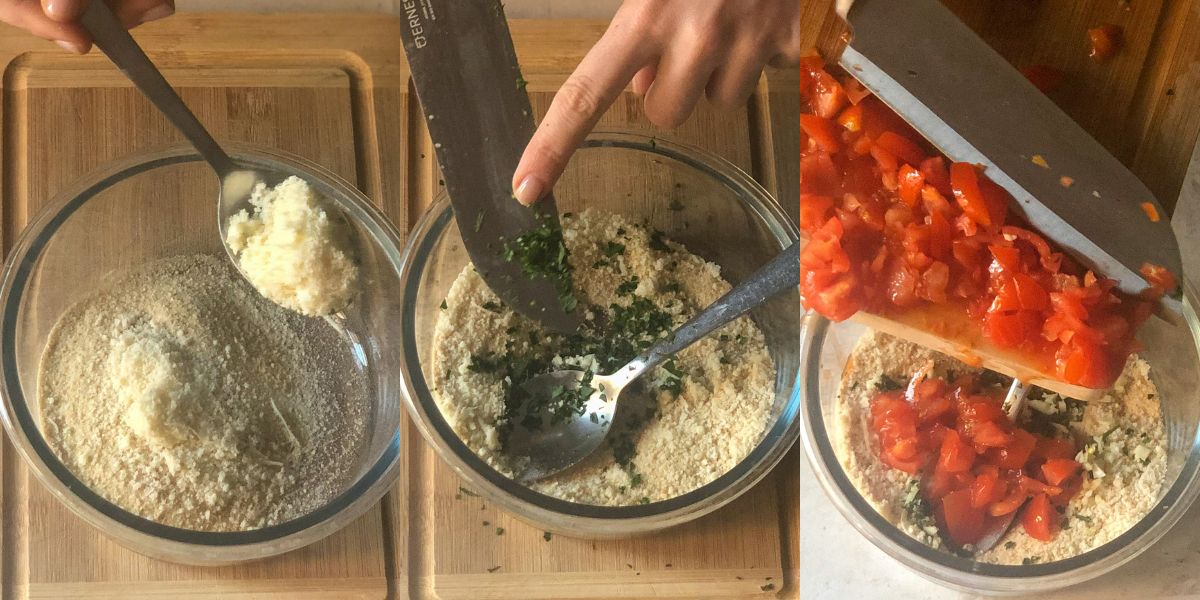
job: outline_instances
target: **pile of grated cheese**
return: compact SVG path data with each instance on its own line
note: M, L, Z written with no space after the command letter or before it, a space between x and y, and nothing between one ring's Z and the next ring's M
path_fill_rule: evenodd
M1027 535L1018 523L991 549L975 556L976 560L996 564L1025 564L1049 562L1070 558L1108 542L1128 530L1154 507L1163 488L1166 470L1166 447L1160 400L1144 359L1132 357L1110 392L1101 399L1087 403L1080 414L1071 414L1066 429L1084 446L1077 457L1086 471L1083 488L1061 514L1061 530L1051 542L1042 542ZM835 450L849 479L882 516L913 537L935 548L944 546L932 516L913 510L917 479L886 465L878 457L878 441L870 429L870 401L883 377L906 382L920 366L933 359L935 375L979 371L956 360L914 344L870 330L858 340L847 363L835 403ZM1051 415L1067 410L1067 401L1049 392L1028 400L1025 410Z
M349 304L355 294L358 272L344 227L332 219L321 206L322 200L306 181L292 175L272 189L259 182L250 197L253 213L243 210L229 218L225 243L236 253L242 271L260 293L277 304L309 316L322 316L337 312Z
M668 499L689 492L720 477L745 458L761 439L775 401L775 369L762 332L748 317L742 317L675 356L678 377L661 366L643 376L645 391L623 390L608 445L566 472L534 483L532 489L570 501L598 505L628 505ZM563 236L570 255L579 307L594 318L612 304L627 306L636 299L648 299L668 314L676 327L732 288L720 276L720 268L621 215L590 210L573 216L563 215ZM470 265L453 282L435 328L433 395L445 418L468 447L501 473L512 474L513 464L503 450L496 424L504 409L504 380L496 373L480 372L471 365L477 356L501 355L506 349L523 351L548 339L541 327L502 304ZM595 366L597 356L554 356L553 365ZM660 391L663 384L677 377L680 393ZM633 456L624 466L617 459L618 454Z

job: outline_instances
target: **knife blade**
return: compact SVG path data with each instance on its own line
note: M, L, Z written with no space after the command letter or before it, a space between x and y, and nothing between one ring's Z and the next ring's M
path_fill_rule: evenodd
M1138 271L1144 262L1158 265L1182 275L1179 246L1162 206L1142 182L937 0L838 0L837 11L850 27L852 36L838 62L845 69L953 161L984 165L986 174L1015 197L1017 210L1036 228L1098 274L1115 279L1123 291L1136 294L1148 285ZM1178 303L1167 298L1163 305L1177 313Z
M521 154L535 128L530 104L501 4L497 1L459 0L402 0L402 38L414 85L421 103L464 245L475 267L486 283L506 305L554 330L565 332L575 331L579 317L565 309L553 281L524 275L521 265L501 257L507 243L542 226L561 234L554 199L548 196L531 208L522 207L512 196L510 181Z
M1171 223L1183 250L1183 268L1185 276L1196 273L1200 266L1200 143L1197 143L1193 150L1180 192L1171 219Z

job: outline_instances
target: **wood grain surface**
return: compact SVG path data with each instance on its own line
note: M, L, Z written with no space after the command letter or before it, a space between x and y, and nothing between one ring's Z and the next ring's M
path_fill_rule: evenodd
M233 567L204 568L176 565L146 558L120 547L70 513L32 478L10 445L3 446L0 569L4 598L159 598L163 597L326 598L684 598L797 597L798 453L795 449L767 479L729 506L698 521L657 535L606 542L551 537L458 490L462 485L407 421L404 425L403 475L382 503L344 530L310 547L280 557ZM395 18L361 13L324 15L181 15L137 29L136 36L197 114L219 137L276 146L314 161L357 183L406 232L438 191L437 173L420 110L409 85ZM73 180L120 156L181 139L102 56L74 57L8 28L0 28L0 64L4 64L0 180L0 239L6 251L31 215ZM681 129L654 135L698 145L728 158L784 197L794 213L798 194L797 72L775 70L761 80L756 95L743 110L723 114L705 106ZM541 115L558 87L606 26L594 21L513 22L514 39L536 111ZM627 93L604 118L605 125L646 129L638 100ZM202 181L202 168L185 181Z
M1017 68L1040 64L1054 66L1066 74L1062 86L1049 95L1059 106L1133 170L1169 210L1175 204L1192 149L1200 132L1200 0L1082 0L1066 2L1047 0L944 0L947 5L988 43ZM840 48L845 28L833 11L834 0L804 0L803 44L834 57ZM1087 29L1106 23L1116 24L1124 28L1124 46L1108 61L1099 64L1088 57ZM898 33L897 43L903 43L902 34Z

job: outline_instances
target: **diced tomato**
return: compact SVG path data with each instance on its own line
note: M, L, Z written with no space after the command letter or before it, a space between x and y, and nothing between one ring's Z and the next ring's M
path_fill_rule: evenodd
M827 222L830 212L834 205L834 199L829 196L810 194L800 194L800 225L803 230L811 233L816 231Z
M833 120L809 114L800 114L800 125L805 134L815 141L820 148L826 152L835 153L841 149L840 130L838 126Z
M1000 480L998 469L990 464L981 467L971 487L971 501L972 507L982 509L1001 499L1006 491L1004 482Z
M941 446L937 468L945 472L960 472L969 470L974 461L974 449L964 441L956 430L948 430Z
M984 523L984 513L982 509L972 506L971 490L964 489L948 493L941 499L940 512L950 538L954 543L960 546L976 542L980 537Z
M938 156L929 158L923 161L920 166L920 170L924 178L926 184L933 186L942 196L951 196L953 193L949 172L946 166L945 161L942 157Z
M1081 469L1081 465L1076 460L1061 458L1048 459L1042 466L1041 469L1047 483L1053 486L1059 486L1063 481L1072 476Z
M926 157L924 151L915 143L907 138L892 131L885 131L877 137L876 144L884 148L900 161L909 165L918 165L922 163Z
M1159 295L1173 291L1178 285L1175 275L1165 268L1161 266L1149 263L1143 263L1140 269L1140 272L1150 285L1152 290Z
M1045 494L1037 494L1030 501L1023 511L1021 520L1023 528L1031 537L1043 541L1052 541L1059 528L1057 515L1048 498Z
M966 216L979 225L985 227L991 226L992 218L987 204L980 189L977 167L967 163L955 163L950 166L950 174L951 186L956 200Z
M1020 310L1012 312L990 311L986 314L984 322L984 335L1000 347L1011 348L1019 347L1023 342L1037 335L1039 318L1037 314L1029 311Z
M1103 388L1116 377L1117 370L1113 368L1101 346L1096 342L1079 335L1075 335L1061 347L1056 356L1056 372L1059 377L1070 383L1095 388Z
M990 252L999 265L1009 273L1015 273L1019 271L1020 267L1020 251L1015 248L1007 246L989 245L988 248Z
M1034 435L1022 429L1016 429L1012 432L1013 442L1006 447L995 450L995 460L992 462L1001 468L1010 469L1022 469L1028 460L1036 444L1036 439Z
M1011 486L1009 493L1001 499L991 504L988 509L988 514L995 517L1006 515L1014 512L1018 510L1028 497L1028 493L1024 489L1019 486Z
M849 101L852 105L857 105L865 98L871 95L871 92L864 87L860 82L852 77L843 77L840 81L847 97Z
M930 236L930 255L939 260L944 260L948 259L951 253L954 232L953 228L940 211L929 214Z
M859 299L857 282L852 274L835 275L813 271L808 271L802 274L801 291L802 300L805 307L815 311L835 322L839 322L849 318L861 309L861 303Z
M1058 438L1038 437L1034 453L1034 455L1046 459L1068 459L1073 458L1076 454L1075 445L1070 439ZM1056 482L1051 481L1050 483L1057 485Z
M901 200L911 208L917 208L919 202L921 197L921 190L924 186L924 176L915 168L908 164L900 166L898 173L898 186L897 193Z
M1012 442L1012 436L993 421L984 421L975 427L973 433L973 441L977 446L990 447L1004 447Z
M1087 31L1088 37L1091 45L1089 55L1094 61L1101 62L1112 57L1121 46L1123 42L1123 28L1113 24L1105 24Z
M804 155L800 162L800 173L803 189L809 193L824 195L841 195L842 191L841 175L828 154L823 152L818 152Z

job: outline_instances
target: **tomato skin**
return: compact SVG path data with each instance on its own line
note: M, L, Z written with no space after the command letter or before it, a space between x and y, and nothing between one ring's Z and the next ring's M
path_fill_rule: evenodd
M1018 510L1028 497L1028 493L1019 486L1013 486L1008 494L1001 499L991 504L988 509L988 514L994 517L998 517L1012 513Z
M918 145L909 139L893 131L885 131L876 139L876 144L884 148L899 161L909 165L920 165L925 159L925 153Z
M1059 486L1068 478L1076 474L1082 468L1079 462L1072 459L1057 458L1047 460L1042 466L1041 470L1045 478L1046 483L1052 486Z
M1048 497L1044 494L1037 494L1029 502L1022 514L1021 520L1023 528L1034 539L1047 542L1053 539L1058 530L1057 514L1050 502Z

